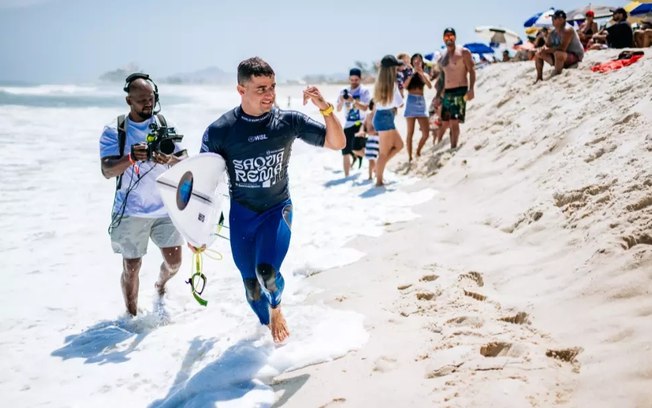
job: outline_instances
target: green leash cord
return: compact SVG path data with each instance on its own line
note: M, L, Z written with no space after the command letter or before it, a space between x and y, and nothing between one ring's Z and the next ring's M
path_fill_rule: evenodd
M210 258L217 260L222 260L223 258L222 254L216 251L204 248L206 247L196 248L190 245L188 246L193 250L191 276L185 283L190 284L193 297L202 306L207 306L208 301L201 297L202 294L206 286L207 280L206 276L202 273L203 267L203 254L206 254ZM217 235L220 236L219 233L224 225L224 215L221 213L217 228ZM210 254L214 254L214 256L208 255Z

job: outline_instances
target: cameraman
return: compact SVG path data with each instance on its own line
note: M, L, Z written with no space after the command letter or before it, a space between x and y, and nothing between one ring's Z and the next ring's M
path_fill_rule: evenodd
M357 157L360 161L360 165L364 155L365 139L356 140L355 135L360 129L364 120L364 113L368 108L371 97L369 90L364 87L361 83L361 69L357 68L351 68L349 74L349 79L350 87L341 91L337 101L337 112L341 111L344 106L346 118L344 126L344 133L346 137L346 147L342 150L344 175L348 178L351 167L351 156L353 156L354 163Z
M105 127L100 139L101 171L106 179L117 177L116 190L109 231L113 251L123 255L123 270L121 278L122 291L127 311L134 317L137 313L137 306L141 260L146 253L149 238L161 249L164 260L160 267L160 274L155 286L161 297L165 292L165 284L178 271L182 261L182 252L183 238L171 222L155 184L156 178L181 159L173 154L167 155L150 148L148 153L147 135L153 131L151 124L155 124L164 129L166 125L164 116L156 114L154 110L158 102L158 88L148 75L139 73L128 76L124 89L127 93L126 102L130 108L130 114L119 116L117 121ZM180 150L177 144L175 150Z

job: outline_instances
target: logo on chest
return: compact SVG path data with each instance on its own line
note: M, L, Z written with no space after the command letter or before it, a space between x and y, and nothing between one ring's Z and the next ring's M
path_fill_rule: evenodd
M268 138L266 134L259 134L261 135L256 135L248 137L248 142L252 143L254 142L261 141L269 139Z

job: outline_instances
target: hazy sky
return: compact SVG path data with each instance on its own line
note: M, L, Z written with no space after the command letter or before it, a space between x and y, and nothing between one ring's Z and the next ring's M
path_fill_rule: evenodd
M235 72L238 62L247 57L258 55L270 62L279 76L298 79L306 74L346 72L355 60L370 61L380 59L384 54L403 52L432 52L440 47L443 29L448 26L455 27L460 43L479 41L473 30L478 25L499 25L523 33L523 22L532 15L553 6L567 10L589 4L580 0L453 0L449 1L427 0L398 1L370 0L280 0L274 1L240 0L0 0L0 80L16 80L45 83L82 82L95 81L103 72L135 63L155 78L215 66L229 72ZM627 2L615 0L612 5L622 5Z

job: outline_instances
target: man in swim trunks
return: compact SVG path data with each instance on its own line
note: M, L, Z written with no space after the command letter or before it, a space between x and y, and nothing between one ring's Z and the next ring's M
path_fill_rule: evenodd
M293 142L298 138L310 144L339 150L345 147L346 141L342 126L333 112L333 105L325 101L317 87L308 86L303 92L304 104L309 100L320 109L325 121L324 125L299 112L281 110L275 107L275 73L269 64L257 56L241 62L238 67L238 81L237 90L241 97L241 105L226 113L208 127L204 133L200 152L213 152L221 155L225 160L229 178L231 202L229 219L231 247L234 261L242 275L247 300L261 324L269 326L274 342L282 342L290 334L280 306L284 280L279 270L288 250L291 235L292 209L288 183L288 163Z
M566 19L566 13L562 10L556 10L552 17L552 22L554 29L547 37L546 44L535 54L535 63L537 74L535 82L543 80L543 73L544 61L554 66L554 75L559 75L564 68L568 68L582 61L584 54L584 48L577 33L574 28L567 24Z
M466 102L474 98L475 73L474 64L471 53L468 49L455 46L456 34L454 28L445 28L443 38L447 48L447 52L440 61L442 75L443 87L436 87L438 91L435 97L435 107L441 106L441 119L442 125L439 129L437 140L441 140L449 126L451 130L450 138L451 142L451 148L456 148L458 144L460 131L459 124L464 122L465 118Z

